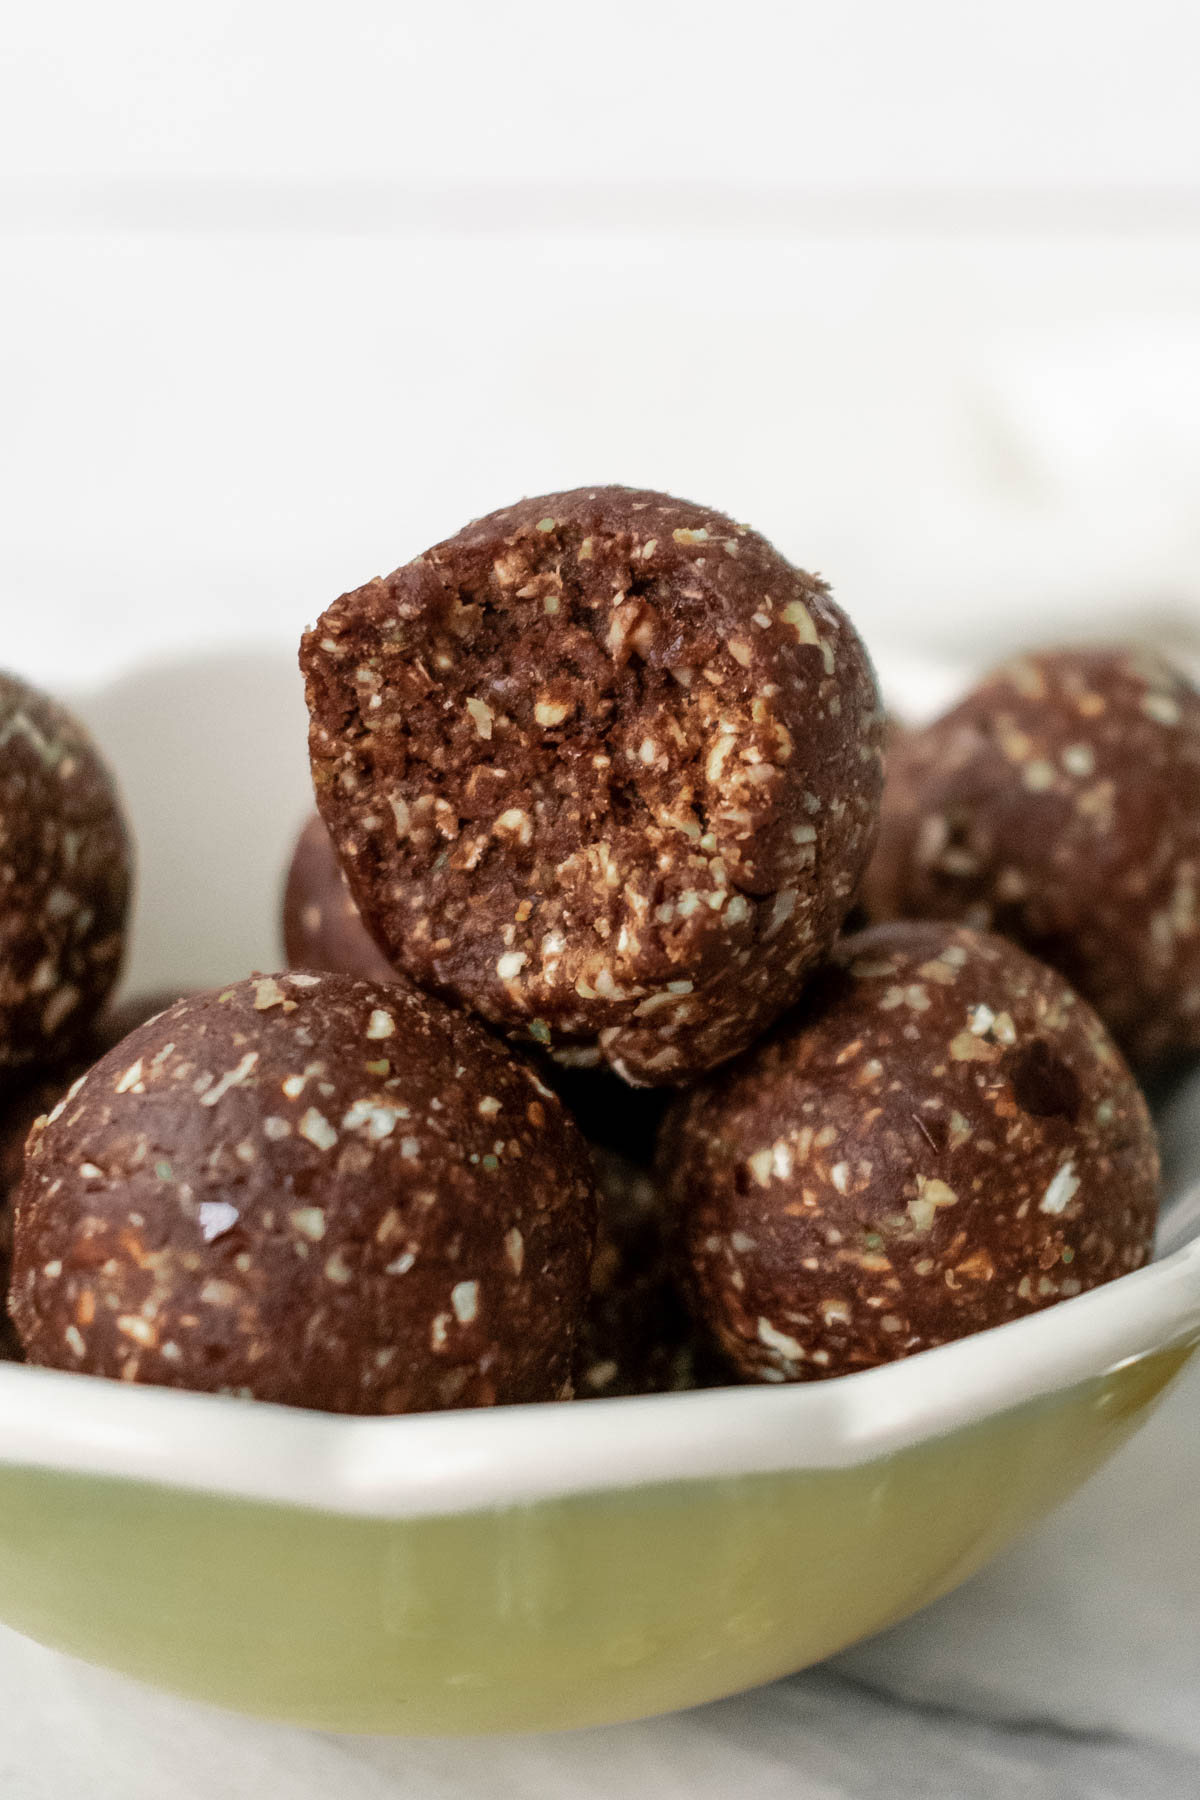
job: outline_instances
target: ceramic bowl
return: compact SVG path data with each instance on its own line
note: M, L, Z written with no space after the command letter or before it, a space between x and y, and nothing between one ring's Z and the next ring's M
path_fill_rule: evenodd
M802 1668L901 1618L964 1579L1084 1481L1136 1428L1200 1343L1200 1221L1184 1207L1170 1217L1163 1257L1149 1268L1024 1320L883 1368L823 1383L387 1419L350 1419L12 1366L0 1366L0 1619L43 1642L186 1695L262 1716L344 1731L431 1734L553 1729L629 1719L696 1704ZM286 757L276 745L300 720L287 656L142 673L84 706L126 779L154 911L135 951L135 985L206 982L276 965L276 876L304 803L302 736Z
M1139 1424L1200 1342L1200 1238L1150 1268L1029 1318L890 1366L823 1383L387 1419L349 1419L19 1367L0 1367L0 1618L41 1641L193 1697L258 1714L336 1730L431 1734L550 1729L623 1720L699 1703L800 1669L901 1618L966 1577L1081 1483Z

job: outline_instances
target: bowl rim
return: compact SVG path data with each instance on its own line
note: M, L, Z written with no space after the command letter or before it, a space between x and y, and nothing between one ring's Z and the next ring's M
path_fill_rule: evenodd
M1103 1286L1006 1324L881 1367L817 1382L387 1417L333 1415L237 1398L144 1386L15 1364L0 1365L0 1465L99 1477L350 1517L397 1519L484 1512L583 1494L768 1473L829 1470L866 1464L1109 1375L1158 1351L1200 1344L1200 1243L1199 1236L1167 1257Z

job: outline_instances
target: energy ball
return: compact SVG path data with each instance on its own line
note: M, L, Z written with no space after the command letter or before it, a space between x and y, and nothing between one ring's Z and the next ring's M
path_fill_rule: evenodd
M347 973L372 980L395 981L395 972L366 929L346 882L330 836L319 814L314 814L301 831L288 869L282 905L282 934L286 959L291 968Z
M345 1413L393 1413L567 1397L593 1242L596 1202L585 1144L540 1079L470 1019L405 987L292 971L182 1000L106 1054L33 1133L17 1203L10 1309L29 1359L38 1364L159 1385L213 1391Z
M51 699L14 677L0 673L0 1094L13 1089L16 1070L63 1060L86 1032L115 983L122 955L130 887L131 844L112 777L81 725Z
M652 1173L619 1154L592 1146L599 1196L599 1224L591 1274L591 1294L580 1335L576 1366L576 1398L583 1399L688 1390L730 1379L698 1333L683 1299L668 1251L666 1220L661 1193Z
M1200 1043L1200 694L1180 673L1146 650L1105 648L1064 650L1022 657L997 670L933 725L901 735L890 752L880 846L862 895L870 916L954 919L1010 937L1059 970L1095 1008L1136 1066L1149 1068Z
M462 1003L511 1035L544 1045L591 1045L629 1083L679 1086L743 1049L793 1001L847 914L874 843L881 783L882 719L872 669L860 640L822 582L790 566L763 538L714 511L656 493L609 487L543 496L490 515L396 571L336 600L302 642L315 792L364 920L389 957L421 986Z
M1057 974L1004 940L934 921L877 926L845 941L799 1013L736 1065L678 1102L664 1133L660 1176L679 1221L683 1268L695 1310L742 1374L767 1382L840 1375L903 1357L1058 1302L1141 1266L1151 1254L1160 1171L1153 1128L1142 1096L1100 1020Z
M290 967L341 972L392 981L399 978L367 932L345 880L328 832L317 814L305 826L295 847L286 882L282 920L285 953ZM632 1088L609 1070L596 1048L562 1050L562 1062L543 1055L536 1060L544 1079L553 1088L587 1139L620 1151L638 1163L652 1160L655 1134L668 1098L664 1090Z

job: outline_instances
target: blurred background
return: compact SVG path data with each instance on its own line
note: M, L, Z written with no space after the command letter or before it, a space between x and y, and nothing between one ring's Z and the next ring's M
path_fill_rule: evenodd
M610 479L662 487L728 509L830 579L887 668L927 649L971 657L1071 619L1101 631L1136 608L1186 645L1200 630L1200 149L1195 98L1200 12L1185 0L1019 0L988 10L944 0L844 0L837 6L618 0L596 7L349 0L335 8L240 0L182 9L127 0L103 8L48 0L9 16L0 84L0 587L5 661L57 687L93 685L151 657L238 641L290 641L329 599L518 494Z

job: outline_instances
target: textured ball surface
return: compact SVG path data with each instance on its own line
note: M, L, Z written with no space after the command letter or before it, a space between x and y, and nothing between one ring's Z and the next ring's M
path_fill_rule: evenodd
M1154 654L1129 648L1065 650L1019 658L994 673L934 725L900 735L890 749L881 843L862 895L870 916L955 919L1007 935L1059 970L1091 1002L1136 1065L1148 1067L1200 1043L1200 695L1183 676Z
M65 709L20 680L0 673L0 1094L12 1090L21 1069L63 1060L84 1035L115 982L121 962L130 889L131 844L113 779L84 730Z
M896 923L847 938L799 1013L737 1064L678 1101L663 1133L659 1173L679 1221L683 1271L697 1312L744 1375L777 1382L837 1375L902 1357L1048 1306L1141 1266L1150 1256L1158 1201L1158 1157L1149 1111L1120 1054L1092 1010L1053 972L1003 940L942 923Z
M12 1248L13 1202L22 1177L26 1143L34 1122L51 1111L72 1084L101 1056L137 1026L175 1002L176 994L137 995L107 1010L95 1022L69 1062L53 1070L30 1075L0 1101L0 1292L5 1296L0 1324L0 1359L20 1358L20 1346L6 1310Z
M874 843L881 781L882 720L871 667L859 638L822 583L790 566L762 537L710 510L654 493L603 487L530 499L481 520L394 572L336 600L302 642L315 792L360 910L391 959L422 986L460 1001L511 1034L544 1045L593 1045L627 1081L678 1085L740 1051L792 1002L846 915Z
M228 1393L339 1412L386 1413L560 1398L569 1393L575 1334L586 1299L596 1206L586 1148L558 1102L533 1073L471 1020L403 987L294 972L188 998L136 1031L88 1072L33 1135L17 1200L11 1311L30 1361L129 1380Z
M321 816L315 814L302 829L289 865L282 904L282 936L286 960L291 968L345 973L369 979L395 981L394 970L368 932L346 884L334 847Z
M68 1089L98 1058L122 1040L130 1031L173 1004L177 996L169 993L134 997L106 1010L94 1024L72 1060L55 1070L29 1076L0 1102L0 1285L7 1285L12 1232L11 1203L21 1178L26 1140L35 1119L51 1111Z

